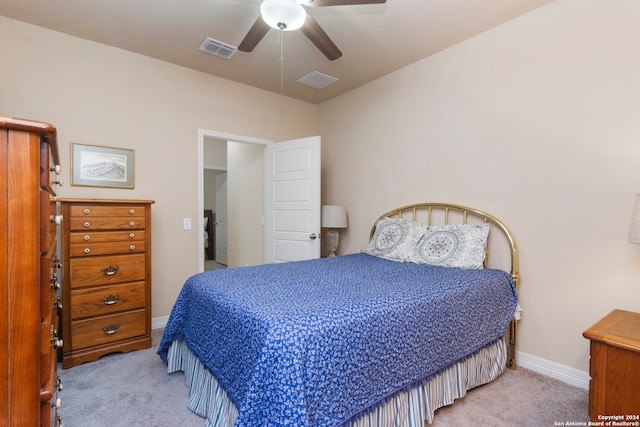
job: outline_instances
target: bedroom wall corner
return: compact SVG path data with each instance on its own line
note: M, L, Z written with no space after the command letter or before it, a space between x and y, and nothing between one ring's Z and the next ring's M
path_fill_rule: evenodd
M365 248L372 223L381 214L398 206L425 201L442 201L475 207L499 216L513 232L520 251L522 319L519 326L518 351L579 371L588 372L589 343L581 333L615 308L640 312L640 246L627 243L627 235L635 194L640 192L639 149L640 73L640 3L635 1L564 0L550 3L520 17L319 106L319 122L323 138L324 198L347 208L350 226L342 235L340 253L357 252Z

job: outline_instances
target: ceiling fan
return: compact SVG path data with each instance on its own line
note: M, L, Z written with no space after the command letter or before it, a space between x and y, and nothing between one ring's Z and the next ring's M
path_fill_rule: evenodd
M319 7L351 5L381 4L387 0L263 0L260 6L261 14L257 19L238 47L241 52L251 52L271 28L287 31L300 29L311 42L330 60L335 60L342 56L342 53L313 17L301 6Z

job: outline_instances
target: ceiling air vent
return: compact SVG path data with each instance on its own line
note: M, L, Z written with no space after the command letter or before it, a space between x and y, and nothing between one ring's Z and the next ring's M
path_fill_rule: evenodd
M199 50L218 56L222 57L226 59L230 59L237 51L237 47L227 44L211 38L207 36L200 46Z
M300 83L318 89L322 89L338 81L338 79L328 75L321 73L317 71L314 71L296 81Z

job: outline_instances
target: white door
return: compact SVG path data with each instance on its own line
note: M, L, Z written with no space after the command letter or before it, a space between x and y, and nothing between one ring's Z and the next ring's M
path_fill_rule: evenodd
M227 209L227 173L216 174L216 201L215 246L215 261L226 266L228 262L227 256L228 252L227 249L228 220Z
M320 258L320 177L321 165L320 136L312 137L271 144L265 147L265 263L293 261L316 258Z

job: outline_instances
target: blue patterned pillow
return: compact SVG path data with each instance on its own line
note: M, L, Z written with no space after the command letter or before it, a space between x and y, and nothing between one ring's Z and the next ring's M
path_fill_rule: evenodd
M404 262L408 261L414 248L428 227L426 225L415 222L385 217L379 220L376 224L376 228L373 236L365 252L371 255L391 260L400 261Z
M484 267L485 250L489 231L489 224L458 224L454 225L429 226L414 247L408 259L416 263L447 267L453 267L473 269L480 269Z

